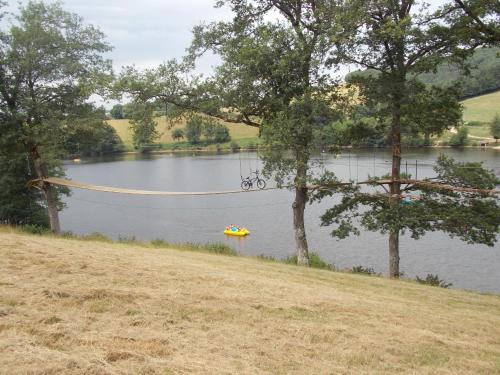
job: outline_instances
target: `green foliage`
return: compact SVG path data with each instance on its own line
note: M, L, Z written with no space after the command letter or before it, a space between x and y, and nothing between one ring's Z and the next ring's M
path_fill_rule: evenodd
M80 236L79 238L83 240L91 241L106 242L113 242L109 237L101 233L97 232L94 232L89 234Z
M443 231L451 237L458 237L469 244L478 243L494 246L500 226L500 207L497 199L481 192L470 192L454 191L434 186L413 186L407 190L417 192L420 196L419 204L404 205L400 204L394 205L390 203L388 196L381 194L364 193L357 187L335 185L339 182L332 176L327 174L315 182L324 186L330 186L331 190L317 191L313 198L317 200L336 194L342 194L341 201L326 211L321 218L323 226L333 225L332 236L341 238L360 233L359 226L367 230L386 233L392 230L409 231L413 238L418 239L428 231ZM459 188L494 189L500 182L493 171L486 170L481 163L460 163L441 154L434 169L437 175L431 182L438 184L455 186Z
M195 115L190 118L187 122L184 130L187 141L192 144L196 144L200 143L203 130L203 117Z
M124 109L122 104L117 104L113 106L110 112L111 116L115 119L121 119L125 118L124 115Z
M207 244L203 246L203 249L210 253L219 254L229 255L233 256L237 255L237 252L229 246L223 243L210 243L212 244Z
M206 140L211 141L214 139L216 129L218 124L215 120L211 119L203 119L202 124L202 133Z
M89 107L84 103L92 94L100 92L110 79L111 64L101 56L111 48L103 41L103 34L94 27L85 25L79 16L64 11L58 3L47 4L40 1L32 1L20 6L11 26L0 31L0 54L1 60L0 89L0 138L0 220L18 224L33 224L44 225L47 221L41 194L26 187L29 179L43 175L62 176L64 172L57 159L64 153L65 142L79 124L72 121ZM50 208L55 212L62 207L58 194L68 189L45 189L50 191ZM1 23L2 29L8 23Z
M307 164L313 144L325 133L324 129L328 128L337 115L324 100L305 95L303 98L295 100L287 106L285 110L271 114L263 121L261 135L266 146L263 153L264 167L264 173L269 176L273 174L278 184L290 183L292 179L299 184L305 184L307 177Z
M229 133L229 129L225 125L220 123L213 119L196 115L192 115L189 119L184 130L184 133L189 143L194 144L200 144L202 135L203 135L204 139L207 144L214 143L222 143L230 141L231 138Z
M500 48L496 47L494 48L480 48L474 51L473 55L468 58L465 63L468 68L468 72L465 71L462 64L454 63L452 59L439 64L435 72L419 74L415 78L429 86L435 86L444 89L451 87L457 87L460 99L485 94L500 89L500 59L498 55ZM350 73L346 76L346 81L352 81L354 75L369 76L377 75L374 70L367 69L363 71L357 71Z
M231 150L234 152L235 152L241 149L240 145L235 141L232 141L230 145Z
M443 64L438 68L436 73L430 73L419 77L426 83L446 87L451 86L459 82L460 84L460 94L461 98L476 96L500 89L500 59L498 55L500 48L483 48L476 50L472 56L465 62L470 67L468 76L457 64Z
M91 156L108 154L118 152L123 150L123 144L115 129L105 121L105 114L103 110L96 110L89 105L88 107L82 107L79 113L66 120L65 123L72 123L67 128L64 141L64 152L68 155Z
M151 241L151 245L158 248L170 248L183 250L194 251L206 252L214 254L220 254L225 255L234 256L238 255L236 251L229 246L223 243L210 243L206 244L190 243L181 243L183 244L175 243L170 243L162 239L156 239Z
M36 174L33 166L25 151L24 146L18 142L20 129L4 120L0 122L0 222L15 225L23 225L30 224L48 227L48 219L42 203L42 196L40 190L28 188L27 184L29 180L36 178Z
M174 140L178 141L184 138L185 136L184 130L179 128L173 129L171 135Z
M309 255L309 265L311 268L315 268L328 270L335 271L336 267L332 264L329 264L320 257L317 253L311 252ZM290 264L297 264L297 255L292 255L285 258L283 262Z
M448 143L450 146L455 147L459 147L464 146L468 144L468 131L467 127L463 126L462 126L460 127L459 127L456 133L452 135Z
M349 271L357 274L372 275L380 276L380 273L378 273L372 268L364 267L360 265L361 266L355 266Z
M217 125L214 132L214 142L219 143L229 142L231 139L228 127L222 124L217 124Z
M436 273L436 275L432 274L426 274L428 275L424 278L420 278L419 276L416 276L416 281L421 284L439 287L445 288L449 288L453 285L452 283L448 283L443 280L439 279L439 277Z
M500 139L500 116L497 114L492 120L490 124L490 133L492 137L496 140Z
M135 102L130 113L130 127L133 133L133 143L135 148L140 149L145 145L150 145L160 136L156 129L156 123L153 117L153 106L139 102Z
M49 229L45 226L38 225L34 224L27 224L20 227L21 231L26 233L40 235L45 235L50 233Z
M121 243L130 244L140 244L140 243L136 238L136 237L132 235L133 236L123 235L119 235L118 238L117 242Z

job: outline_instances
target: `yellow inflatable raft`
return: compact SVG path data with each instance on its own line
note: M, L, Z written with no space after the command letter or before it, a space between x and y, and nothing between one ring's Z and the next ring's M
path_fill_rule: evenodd
M249 234L251 233L247 230L249 229L243 228L239 229L234 227L229 227L224 230L224 234L234 236L245 236Z

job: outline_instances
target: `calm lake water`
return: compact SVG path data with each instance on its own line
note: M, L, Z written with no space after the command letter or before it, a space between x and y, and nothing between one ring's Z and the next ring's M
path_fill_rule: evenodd
M81 234L100 232L115 238L121 235L146 240L161 238L171 242L224 242L246 255L264 254L280 258L294 253L294 235L292 225L292 209L293 193L287 190L272 190L253 193L207 196L156 197L123 195L79 190L75 189L66 200L67 207L61 214L62 229ZM168 154L145 157L129 155L106 159L87 160L80 164L67 164L67 175L74 180L93 184L150 190L179 191L207 191L240 189L240 164L242 175L247 176L250 169L260 168L257 153L225 154ZM400 243L401 268L407 277L424 276L429 273L437 274L455 287L500 293L500 246L470 245L441 233L430 233L420 240L413 240L408 235L402 236ZM310 250L319 253L321 257L341 268L350 268L357 265L372 267L378 272L387 273L388 264L387 236L369 232L338 241L329 236L330 228L320 226L320 215L336 201L328 199L320 203L308 206L306 210L306 227ZM390 172L390 154L388 150L366 151L355 150L338 156L323 154L315 158L322 161L325 169L335 172L342 179L364 180L369 175L382 175ZM441 151L461 161L482 161L500 175L500 151L490 150L406 150L403 168L418 178L434 176L432 168ZM252 234L244 238L225 237L222 230L230 223L248 227ZM268 186L274 186L273 182L268 181Z

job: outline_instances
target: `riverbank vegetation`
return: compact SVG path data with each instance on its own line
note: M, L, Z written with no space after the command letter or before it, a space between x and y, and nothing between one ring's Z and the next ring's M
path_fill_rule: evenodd
M125 243L119 244L27 235L0 230L3 257L0 263L0 285L1 347L0 368L2 372L34 372L76 374L113 372L156 373L201 373L225 371L229 373L321 373L325 371L344 373L445 373L462 374L499 372L500 353L497 343L500 339L500 297L424 286L414 283L311 269L254 259L176 250L147 248Z

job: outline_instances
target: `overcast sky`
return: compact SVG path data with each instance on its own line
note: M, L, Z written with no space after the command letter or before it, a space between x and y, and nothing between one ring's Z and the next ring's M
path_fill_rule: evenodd
M185 51L191 41L193 27L202 23L231 19L231 13L227 7L221 8L214 8L215 0L67 0L62 2L64 9L78 14L84 18L84 22L98 27L105 33L107 42L114 47L108 58L113 60L115 72L119 72L122 66L135 64L139 68L153 67L164 61L174 58L180 58L185 55ZM198 71L205 74L209 74L218 61L214 56L203 59L197 66ZM9 11L15 12L19 1L13 0L7 0ZM427 0L434 6L441 4L446 0ZM339 72L343 75L348 72L348 67Z
M182 57L191 40L191 32L193 27L200 24L231 18L231 14L227 7L221 8L214 8L215 0L65 0L63 4L64 9L78 14L84 18L85 22L98 27L105 33L107 40L114 48L109 55L115 67L115 71L119 71L122 66L134 64L139 67L152 67L165 60ZM217 60L213 58L208 58L200 64L198 68L201 72L208 73ZM9 7L13 12L17 6L18 1L8 0ZM445 0L427 0L434 5L442 3Z

